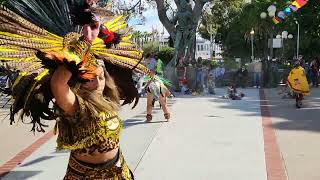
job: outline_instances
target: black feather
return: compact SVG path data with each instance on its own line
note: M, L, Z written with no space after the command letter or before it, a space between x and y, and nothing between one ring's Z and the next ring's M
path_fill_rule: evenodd
M13 11L32 22L38 26L43 28L50 32L54 33L58 35L63 36L70 32L75 31L76 28L74 24L71 19L70 12L70 7L78 7L78 3L79 4L85 0L7 0L4 5Z
M135 86L134 83L132 76L132 70L113 65L113 64L105 62L106 66L106 69L108 72L113 78L118 89L120 96L121 100L125 100L124 101L121 105L130 104L134 101L134 104L132 108L134 108L138 103L139 99L139 95L138 91Z

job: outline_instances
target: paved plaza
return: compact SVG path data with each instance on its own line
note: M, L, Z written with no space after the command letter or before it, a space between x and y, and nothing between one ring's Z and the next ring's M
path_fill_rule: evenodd
M137 180L211 180L215 179L222 180L286 180L320 180L320 175L318 163L320 146L320 124L319 120L320 112L320 89L312 89L312 95L306 98L302 109L295 109L293 99L282 99L277 93L276 89L242 89L246 96L243 100L232 100L220 98L227 91L223 88L217 90L217 95L197 96L178 96L168 101L172 112L172 120L165 123L162 112L157 105L154 111L154 120L150 123L145 123L145 106L146 100L142 97L138 106L132 111L129 105L122 108L120 115L124 121L124 127L121 138L121 148L130 167L134 173ZM63 178L68 162L69 152L55 150L55 143L56 137L50 133L44 135L39 133L34 136L25 125L13 126L6 125L9 121L3 120L0 127L2 140L0 148L2 153L0 172L7 166L13 167L7 162L17 162L17 155L20 151L19 158L23 160L0 179L7 180L18 180L22 179L39 180L55 180ZM40 148L34 148L25 159L21 158L21 151L25 150L31 144ZM15 137L20 144L14 145ZM10 142L4 137L13 138ZM54 127L52 122L49 127ZM46 140L39 142L41 138ZM25 136L25 141L21 140ZM14 147L12 151L9 147Z

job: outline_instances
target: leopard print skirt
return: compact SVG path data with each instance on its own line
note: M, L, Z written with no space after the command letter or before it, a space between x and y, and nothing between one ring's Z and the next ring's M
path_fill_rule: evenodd
M118 155L113 159L105 163L101 164L92 164L84 162L81 161L76 159L71 153L70 157L69 162L66 174L64 178L64 180L134 180L134 179L133 175L125 161L121 151L119 151Z

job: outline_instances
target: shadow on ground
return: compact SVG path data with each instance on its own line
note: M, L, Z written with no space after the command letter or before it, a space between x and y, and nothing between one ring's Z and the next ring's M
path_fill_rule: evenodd
M128 128L132 126L146 124L164 123L168 121L162 120L153 119L151 122L146 122L146 118L147 112L145 111L141 113L132 117L133 118L125 119L123 122L123 128ZM158 102L156 102L152 112L153 117L154 116L159 113L162 114L163 114L163 112ZM169 112L171 107L176 103L176 99L168 99L167 104L169 108Z
M276 121L278 122L273 121L273 127L277 129L285 130L289 130L308 131L320 132L320 88L311 88L311 95L306 97L303 101L303 106L300 110L295 108L295 99L280 99L276 92L270 90L266 90L267 100L269 107L270 112L272 117L275 117L283 119L282 121Z
M7 176L1 177L0 175L0 179L3 180L13 180L13 176L15 180L21 180L31 178L36 175L42 173L42 171L10 171L10 174Z
M43 156L41 157L36 159L21 165L21 167L24 167L32 165L46 160L54 158L56 156Z
M286 130L292 130L309 131L320 132L320 88L312 88L310 96L305 97L303 101L303 106L300 110L295 108L295 100L290 98L283 99L278 93L276 89L264 89L266 97L265 101L270 112L273 122L273 128L277 129ZM217 95L213 96L213 98L208 100L215 103L222 103L217 108L229 109L233 109L248 112L242 115L245 116L261 116L261 112L256 110L260 108L260 99L259 94L257 89L240 89L239 91L245 92L246 96L241 100L237 100L223 99L221 96L227 91L223 89L219 89Z

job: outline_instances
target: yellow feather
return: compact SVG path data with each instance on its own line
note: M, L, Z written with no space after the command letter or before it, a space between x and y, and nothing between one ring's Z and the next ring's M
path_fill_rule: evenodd
M30 61L36 59L36 57L34 56L32 57L31 57L20 59L23 61Z
M124 21L120 21L118 22L113 24L108 27L108 29L112 29L118 26L120 26L124 24L126 25L126 22Z
M35 79L36 81L40 81L49 71L50 70L46 69L40 73Z
M59 51L63 49L62 45L61 47L56 47L52 48L40 49L44 52L53 51Z
M35 67L42 64L40 63L42 62L36 62L34 63L27 68L31 68L30 69Z
M110 26L115 23L119 21L123 16L121 16L123 15L119 16L110 21L109 21L103 25L105 25L109 30L109 26Z
M40 38L31 38L29 39L34 40L42 42L52 43L53 45L57 45L57 44L62 46L62 41L58 40L54 40L46 39L42 37Z
M119 45L127 45L132 46L134 44L127 42L120 42Z
M10 49L5 47L0 46L0 51L5 52L19 52L19 51L14 49Z
M128 41L132 38L132 34L130 34L121 38L123 39L121 40Z
M29 73L25 72L20 72L18 76L14 82L13 86L12 84L12 89L19 83L22 78L23 77L27 75Z
M97 48L95 48L91 49L96 53L100 53L105 52L110 54L111 51L111 54L113 50L115 54L116 53L120 51L121 52L135 55L136 56L141 56L142 54L142 52L138 50L126 51L114 49Z
M103 47L104 45L104 43L102 39L98 38L97 38L93 41L92 45L93 43L93 47L94 46L98 45L102 43Z
M0 32L0 35L4 35L9 37L22 38L24 37L19 35L6 32Z
M20 59L14 58L12 58L0 57L0 60L9 61L13 61L18 60Z
M122 24L122 25L117 26L109 29L113 32L119 31L118 30L123 28L127 26L126 24Z
M99 54L105 55L111 57L116 58L120 60L131 62L137 62L137 60L135 59L130 58L116 55L108 53L99 52Z
M58 41L62 42L63 41L63 37L61 37L52 33L48 32L47 32L49 35L55 37L53 38L57 38L57 42Z

